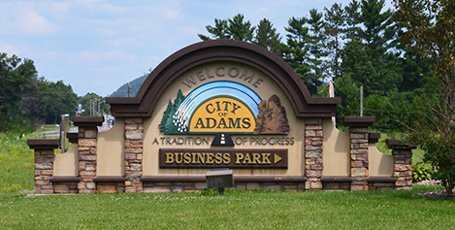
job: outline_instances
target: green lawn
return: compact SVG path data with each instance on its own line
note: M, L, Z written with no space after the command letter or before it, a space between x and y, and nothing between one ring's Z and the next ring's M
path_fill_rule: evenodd
M436 187L416 187L411 191L329 192L268 192L260 191L250 192L235 190L228 190L225 197L203 195L201 192L189 193L141 194L54 195L42 196L27 196L33 188L33 154L25 143L25 139L13 134L0 134L0 167L3 171L0 175L0 229L455 229L455 201L434 201L413 197L416 193L434 190Z
M455 229L455 201L434 201L412 198L412 194L424 189L418 188L413 191L359 192L262 192L228 191L225 197L205 196L199 193L135 194L58 195L30 197L14 193L4 193L0 195L0 229L195 229Z
M26 143L26 138L16 133L0 133L0 167L1 171L0 176L0 193L5 192L11 192L20 191L25 189L32 190L34 181L33 182L34 174L33 169L34 159L33 151L29 149Z

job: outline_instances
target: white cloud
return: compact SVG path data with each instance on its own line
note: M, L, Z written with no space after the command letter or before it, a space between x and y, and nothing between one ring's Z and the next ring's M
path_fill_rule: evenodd
M17 25L21 32L25 34L32 35L37 35L50 34L56 31L57 27L57 25L51 22L45 17L34 10L35 9L27 8L29 9L25 9L25 10L20 18L18 18Z
M117 6L104 1L98 0L78 0L80 1L75 2L84 6L90 10L92 10L96 12L115 13L123 13L127 11L127 8L125 7Z
M20 49L14 45L8 44L0 44L0 52L7 53L8 55L12 55L14 54L19 55L20 51Z
M76 56L79 61L86 62L93 62L91 63L98 62L104 60L112 60L122 58L124 58L123 52L115 51L98 52L94 51L81 51L76 53Z

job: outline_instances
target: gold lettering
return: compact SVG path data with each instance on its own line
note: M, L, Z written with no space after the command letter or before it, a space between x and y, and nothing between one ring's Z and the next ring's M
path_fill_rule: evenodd
M229 153L224 153L223 156L223 164L230 164L231 160L230 155Z
M261 164L261 154L257 153L253 153L252 156L253 154L253 163L256 164Z
M183 153L179 152L180 153L175 153L175 163L178 164L182 164L183 162Z
M209 164L213 164L214 162L214 158L213 153L207 153L206 157L206 161L205 163Z
M201 152L200 154L196 153L197 155L197 163L201 163L204 164L205 162L205 158L203 154Z
M192 163L191 154L192 153L186 152L185 151L183 158L184 158L183 162L186 164L188 164Z
M244 154L244 157L243 164L252 164L252 160L250 154Z
M222 153L219 152L215 154L215 164L219 165L223 162Z
M166 152L165 155L165 164L170 164L174 163L173 153L169 152Z
M269 164L273 163L271 162L269 157L272 155L269 153L262 153L262 163L265 164Z
M236 157L236 164L240 164L241 162L239 161L243 160L244 156L242 153L235 153Z

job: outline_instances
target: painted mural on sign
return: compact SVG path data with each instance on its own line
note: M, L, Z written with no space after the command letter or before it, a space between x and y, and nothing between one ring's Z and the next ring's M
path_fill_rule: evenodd
M199 134L222 133L251 134L287 134L289 131L289 126L285 110L277 96L273 95L267 100L263 100L256 92L241 83L223 80L206 83L194 89L185 96L179 89L173 102L169 101L167 108L164 113L159 127L161 132L168 135L183 134Z

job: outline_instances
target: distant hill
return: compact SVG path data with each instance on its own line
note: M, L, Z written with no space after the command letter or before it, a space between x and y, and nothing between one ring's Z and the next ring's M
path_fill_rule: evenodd
M129 96L133 97L136 96L137 93L148 75L145 75L138 78L137 78L130 82L131 86L131 95ZM127 97L128 95L128 83L125 83L119 88L110 95L112 97Z

